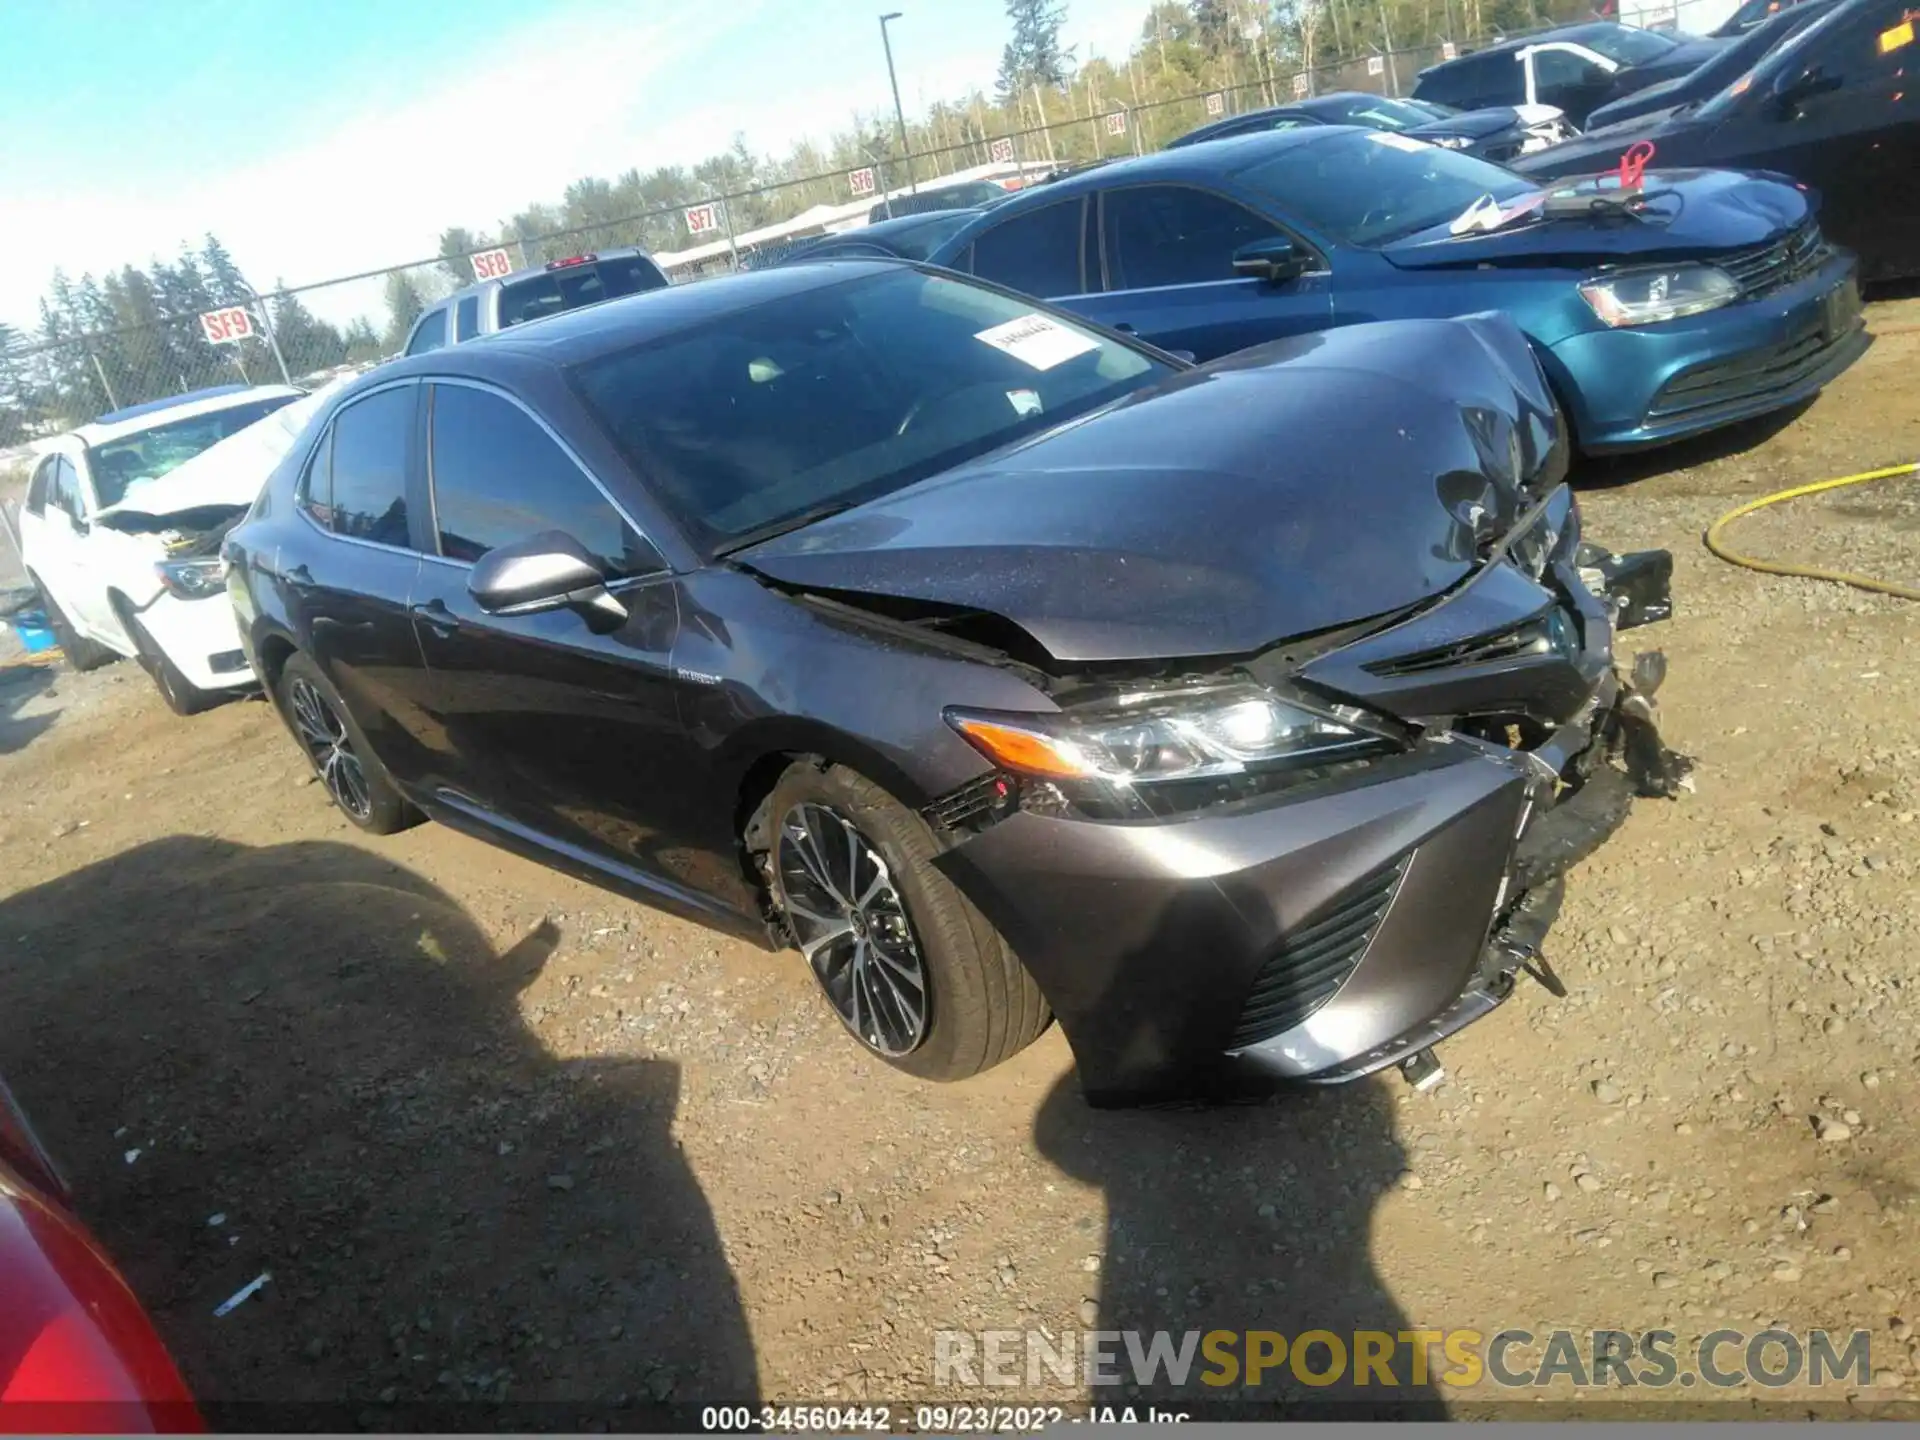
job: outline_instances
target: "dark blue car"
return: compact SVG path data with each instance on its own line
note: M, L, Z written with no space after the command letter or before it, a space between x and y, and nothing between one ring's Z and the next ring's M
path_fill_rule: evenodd
M1317 127L1232 138L1119 163L1018 196L975 219L933 254L934 262L1050 299L1105 325L1205 360L1288 335L1366 321L1506 312L1529 337L1583 450L1598 453L1664 442L1788 406L1813 395L1867 349L1852 255L1824 240L1805 192L1775 177L1720 171L1648 172L1640 214L1618 208L1618 191L1589 177L1551 195L1508 170L1398 135L1343 127Z

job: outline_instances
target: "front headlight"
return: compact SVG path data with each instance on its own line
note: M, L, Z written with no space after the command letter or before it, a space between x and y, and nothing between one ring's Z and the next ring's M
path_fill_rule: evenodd
M1603 323L1615 328L1656 323L1722 307L1739 298L1740 286L1723 271L1708 265L1684 265L1674 267L1629 271L1598 276L1579 285L1580 293Z
M159 563L155 568L161 583L170 594L182 599L203 599L225 592L225 561L218 557L206 557Z
M987 757L1006 770L1058 781L1093 781L1129 786L1237 775L1306 763L1316 764L1399 748L1390 741L1347 721L1284 701L1259 686L1246 684L1130 694L1093 706L1050 715L948 709L947 722Z
M1467 136L1442 136L1430 137L1429 143L1439 147L1454 150L1461 150L1469 147L1472 142Z

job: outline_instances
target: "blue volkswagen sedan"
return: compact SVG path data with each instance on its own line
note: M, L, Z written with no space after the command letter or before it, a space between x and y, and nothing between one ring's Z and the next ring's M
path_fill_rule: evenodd
M1822 237L1810 195L1781 177L1726 171L1647 171L1637 203L1623 208L1615 180L1589 178L1550 191L1488 162L1391 133L1339 126L1236 137L1120 162L1020 194L972 221L932 254L933 262L1050 299L1107 326L1204 360L1277 338L1363 321L1506 312L1530 338L1582 450L1594 454L1662 443L1789 406L1814 395L1868 348L1852 255Z

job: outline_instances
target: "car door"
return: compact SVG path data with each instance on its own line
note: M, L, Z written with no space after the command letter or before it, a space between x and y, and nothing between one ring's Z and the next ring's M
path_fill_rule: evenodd
M433 755L429 783L443 801L493 826L645 876L648 883L688 892L709 889L704 863L684 841L691 822L675 808L691 789L684 778L704 764L680 724L670 659L677 628L677 585L652 545L552 431L514 396L466 380L433 383L429 423L429 472L435 519L434 551L422 571L413 609L417 638L429 671L428 709L444 742ZM599 559L627 616L616 621L571 608L514 616L490 614L479 607L467 589L472 564L491 549L556 529L575 538Z
M415 533L421 385L403 381L360 395L337 411L312 453L296 490L296 504L312 528L305 534L297 529L280 551L275 564L303 644L343 698L377 756L402 785L418 783L424 729L416 700L423 668L408 609L421 558Z
M1254 241L1291 236L1283 226L1236 200L1195 185L1171 183L1116 187L1099 194L1099 262L1106 288L1066 302L1071 310L1169 350L1187 351L1203 362L1269 340L1325 328L1332 319L1330 274L1318 256L1311 256L1309 272L1281 281L1239 275L1232 264L1235 251Z
M37 470L32 485L40 486L43 498L37 521L29 531L29 552L35 573L76 629L92 638L117 633L100 578L89 566L90 508L78 468L66 453L56 453L43 460L44 480Z
M1920 274L1920 94L1914 69L1920 58L1920 14L1902 0L1892 0L1815 32L1790 63L1723 128L1712 163L1779 170L1811 186L1821 197L1820 223L1828 236L1861 252L1863 280Z

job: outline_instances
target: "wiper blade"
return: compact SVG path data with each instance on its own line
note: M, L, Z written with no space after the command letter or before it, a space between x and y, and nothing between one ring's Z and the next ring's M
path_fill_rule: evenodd
M800 529L853 508L858 502L851 500L842 500L823 504L751 529L736 536L714 550L717 556L726 556Z

